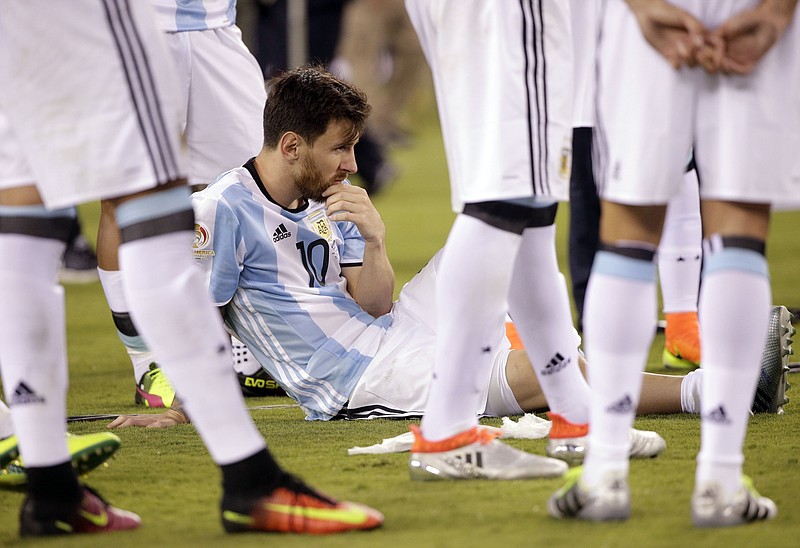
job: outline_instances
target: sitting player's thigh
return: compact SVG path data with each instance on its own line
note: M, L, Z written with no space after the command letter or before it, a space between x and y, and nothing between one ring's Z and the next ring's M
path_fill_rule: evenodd
M352 416L414 416L423 414L432 377L436 349L434 332L427 324L430 318L423 322L418 315L424 308L416 309L413 315L408 307L396 305L393 311L393 323L383 338L378 351L351 394L348 407ZM480 401L480 409L476 409L476 414L483 412L488 393L492 371L486 370L483 378L475 380L483 391ZM405 303L421 302L432 315L434 299L422 300L423 295L430 295L427 291L410 291L414 298ZM433 265L435 261L431 261L415 279L421 282L433 281ZM505 338L505 326L500 324L497 330L497 348L508 349L508 342ZM420 283L415 289L430 288L432 284Z
M424 409L433 369L435 350L433 333L408 314L395 314L392 325L384 336L380 348L359 380L350 397L348 404L348 415L354 418L376 416L418 416L424 413Z
M401 313L410 315L427 328L431 333L435 333L437 324L436 288L438 267L441 261L443 249L440 249L418 273L408 282L403 287L394 306L395 316Z

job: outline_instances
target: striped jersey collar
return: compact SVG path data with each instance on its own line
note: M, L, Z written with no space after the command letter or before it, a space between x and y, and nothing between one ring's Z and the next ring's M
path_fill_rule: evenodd
M255 158L251 158L242 166L250 173L259 189L266 198L271 202L285 210L292 213L295 213L303 211L309 207L309 200L305 200L303 204L297 208L293 209L283 207L283 206L275 201L270 195L266 189L257 171L255 164Z

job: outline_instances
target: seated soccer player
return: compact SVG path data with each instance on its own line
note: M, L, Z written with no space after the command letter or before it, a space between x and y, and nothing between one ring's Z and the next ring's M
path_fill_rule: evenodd
M357 137L332 114L328 121L319 117L316 110L304 108L314 102L301 84L330 77L315 68L291 72L273 81L265 113L265 144L258 156L241 167L227 172L193 198L197 221L194 251L199 265L207 271L212 299L222 308L228 329L246 344L256 361L301 405L308 419L420 416L424 411L431 375L436 334L435 284L438 254L402 290L397 301L392 303L394 276L386 254L383 221L366 193L345 180L357 168L347 149ZM531 364L525 352L505 344L495 356L493 370L486 377L478 415L500 416L544 409L548 405L532 368L557 368L560 364ZM641 413L696 412L702 370L684 377L648 375L640 409ZM182 420L177 413L144 417L120 417L112 426L156 424L165 426ZM782 377L780 358L774 364L772 377ZM496 326L498 342L506 337L503 323Z

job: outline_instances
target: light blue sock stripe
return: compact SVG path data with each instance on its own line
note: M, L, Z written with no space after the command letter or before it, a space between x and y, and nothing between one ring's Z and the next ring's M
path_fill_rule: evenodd
M646 282L655 282L656 278L656 266L655 261L648 261L640 259L636 259L605 251L598 251L595 256L592 269L592 273L596 273Z
M769 277L769 271L766 258L760 253L747 249L727 247L717 252L708 254L704 259L703 272L703 276L707 276L716 272L728 270L735 270L748 272Z
M149 347L146 344L141 336L128 336L118 331L117 332L118 336L125 346L131 349L138 351L144 352L149 351Z
M116 208L116 219L119 227L123 228L153 219L159 218L191 209L190 192L188 187L181 186L127 201Z
M8 206L4 205L0 207L0 216L13 217L26 217L49 218L59 218L68 217L73 218L77 217L77 211L75 207L70 207L52 210L46 209L44 205L16 206Z

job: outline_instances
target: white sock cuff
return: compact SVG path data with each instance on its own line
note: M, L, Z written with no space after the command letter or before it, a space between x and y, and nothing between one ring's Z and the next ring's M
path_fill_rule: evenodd
M683 377L680 388L681 406L681 410L686 413L698 414L700 410L703 376L703 369L698 369L689 373Z
M98 267L98 273L103 290L110 309L114 312L128 312L128 308L124 293L122 272L118 270L111 271L102 269Z

